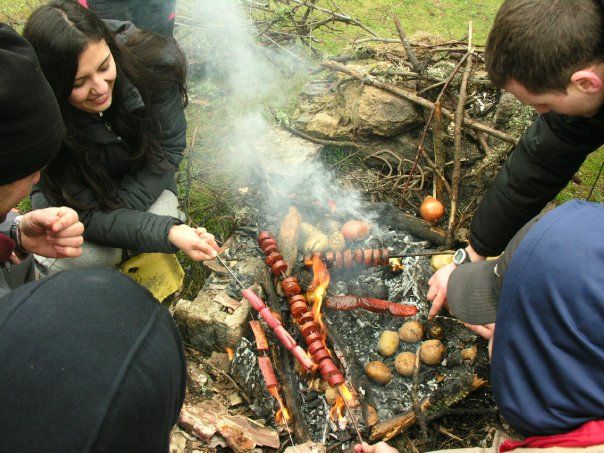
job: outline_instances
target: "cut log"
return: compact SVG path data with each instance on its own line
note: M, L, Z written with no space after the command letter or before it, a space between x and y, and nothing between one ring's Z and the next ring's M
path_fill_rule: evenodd
M286 272L286 275L290 275L292 266L297 262L298 242L300 234L301 217L296 207L290 206L288 213L284 218L280 230L278 241L279 247L284 260L289 266Z
M446 235L445 231L424 220L405 213L391 204L387 203L375 203L367 205L367 209L375 211L379 215L380 223L396 229L406 231L413 235L430 242L438 246L444 246Z

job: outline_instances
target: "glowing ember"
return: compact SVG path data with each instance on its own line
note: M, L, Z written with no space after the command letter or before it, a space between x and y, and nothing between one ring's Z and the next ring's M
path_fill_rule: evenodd
M389 263L393 272L403 271L404 267L400 258L389 258Z
M232 361L234 357L234 353L233 349L229 348L225 348L230 360Z
M330 281L330 275L324 262L320 259L318 255L314 254L312 258L313 279L309 287L309 291L307 293L307 299L312 305L311 311L324 339L326 338L326 331L325 326L322 320L321 307L323 298Z
M287 408L283 402L280 396L276 387L269 387L268 390L271 395L277 400L279 407L275 416L277 424L281 425L285 424L291 420L291 416Z

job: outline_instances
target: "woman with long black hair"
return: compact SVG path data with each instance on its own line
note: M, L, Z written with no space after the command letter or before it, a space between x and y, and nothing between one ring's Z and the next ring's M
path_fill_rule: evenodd
M186 123L183 109L186 104L184 56L174 40L138 30L128 23L101 20L90 11L73 1L53 1L34 11L26 23L24 34L36 51L41 67L57 98L66 130L66 136L58 156L43 172L39 190L31 194L34 207L65 204L77 210L86 228L83 256L74 261L66 260L52 264L53 271L72 266L101 264L115 266L121 261L123 249L139 252L155 252L172 253L179 249L196 260L212 259L219 250L213 236L204 229L195 229L183 224L179 219L175 177L186 143Z

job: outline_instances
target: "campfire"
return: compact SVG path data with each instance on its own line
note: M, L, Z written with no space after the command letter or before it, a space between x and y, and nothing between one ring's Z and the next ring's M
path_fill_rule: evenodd
M259 445L281 446L313 442L326 446L341 445L348 448L361 440L372 441L390 438L414 425L416 421L443 411L486 382L476 376L476 337L455 320L442 317L426 323L429 306L425 298L426 281L432 273L427 242L389 223L397 209L392 206L388 217L377 212L367 233L352 240L339 241L339 248L306 249L309 231L307 220L318 232L330 224L333 231L323 231L324 236L335 235L345 221L332 204L326 208L317 208L315 217L303 216L291 205L286 216L266 219L263 231L247 228L238 230L225 246L222 263L205 285L214 290L222 287L229 296L213 292L204 298L210 301L230 299L219 313L195 312L196 322L186 305L177 305L175 315L180 322L192 326L204 318L203 330L217 342L225 341L223 349L234 346L228 373L246 397L251 410L280 433L280 440L254 441ZM187 341L201 351L210 349L197 334L202 327L183 331ZM237 325L218 331L231 318L239 320ZM479 361L486 362L486 353L480 348Z

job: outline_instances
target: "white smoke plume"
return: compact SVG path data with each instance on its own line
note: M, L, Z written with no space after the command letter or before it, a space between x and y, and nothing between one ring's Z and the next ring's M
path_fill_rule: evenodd
M360 210L360 197L357 191L344 190L336 184L333 177L318 160L293 163L285 157L288 152L276 141L271 143L273 126L269 120L265 105L284 100L292 72L308 70L299 57L294 58L296 49L268 49L259 45L256 39L258 32L249 18L240 0L201 0L192 2L190 12L199 24L197 39L202 40L208 66L207 75L222 82L229 111L222 120L224 129L229 132L219 139L224 151L226 164L240 175L252 174L252 169L271 176L268 181L271 189L267 195L265 210L274 214L273 209L284 208L284 202L302 194L304 199L315 200L314 206L335 202L339 216L353 218L367 218ZM281 167L281 175L275 175L272 171L277 167ZM262 141L262 150L257 146Z

